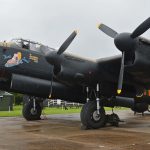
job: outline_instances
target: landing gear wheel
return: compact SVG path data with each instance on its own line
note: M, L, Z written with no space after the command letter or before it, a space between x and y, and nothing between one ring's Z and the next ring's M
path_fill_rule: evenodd
M104 127L105 123L106 115L105 116L105 111L103 107L101 107L100 112L100 114L97 114L97 112L96 101L90 101L88 102L83 106L80 114L82 125L88 129L92 128L95 129L99 128Z
M150 105L148 105L148 112L150 112Z
M42 118L40 118L42 111L42 109L39 103L36 102L35 109L34 109L33 105L33 101L30 101L26 103L23 107L22 113L24 118L29 121L35 120L39 120Z

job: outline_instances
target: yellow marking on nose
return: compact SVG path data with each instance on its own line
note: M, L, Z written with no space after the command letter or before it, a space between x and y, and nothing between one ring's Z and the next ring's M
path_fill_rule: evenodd
M22 56L21 52L18 52L18 60L21 60Z

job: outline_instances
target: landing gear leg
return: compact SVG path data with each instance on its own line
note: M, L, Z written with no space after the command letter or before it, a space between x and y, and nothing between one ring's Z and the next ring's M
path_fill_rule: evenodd
M89 100L88 94L89 90L88 86L87 89L87 102L82 108L80 115L82 124L81 128L84 129L92 129L90 128L95 129L100 128L105 126L105 123L106 117L104 108L101 105L99 95L99 84L96 85L96 90L94 90L94 92L96 100L94 101Z
M25 104L24 104L22 112L24 118L29 121L34 120L40 120L41 118L40 117L42 112L42 108L39 102L36 102L35 98L33 97L34 98L30 98L30 100Z

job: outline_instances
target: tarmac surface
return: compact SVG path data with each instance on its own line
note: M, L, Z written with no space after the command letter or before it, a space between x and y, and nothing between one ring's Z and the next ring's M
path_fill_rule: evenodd
M103 128L96 130L81 130L80 127L81 126L79 114L59 115L50 115L45 117L43 116L44 120L27 122L27 121L20 117L16 117L0 118L0 150L150 150L150 113L147 113L143 116L140 114L134 116L132 112L127 110L125 111L118 111L117 113L124 122L120 123L119 127L113 127L109 125Z

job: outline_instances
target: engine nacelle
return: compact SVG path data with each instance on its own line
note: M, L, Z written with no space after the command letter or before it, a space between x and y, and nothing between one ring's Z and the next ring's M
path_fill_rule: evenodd
M49 95L50 89L50 85L51 85L50 81L45 80L37 78L35 78L27 76L20 75L16 74L12 74L11 85L10 84L10 89L16 92L22 93L25 94L40 96L48 97L47 96Z
M131 109L136 112L141 113L142 113L148 110L148 104L146 103L136 103L134 107L132 108Z
M39 97L45 97L43 98L49 97L51 89L51 81L41 79L37 78L15 74L12 74L12 76L10 88L11 91L20 93L34 96ZM60 83L53 81L52 86L52 93L51 98L54 99L60 99L68 101L81 102L82 99L83 104L86 100L86 98L83 94L81 89L79 88L72 88Z
M143 112L148 110L148 103L145 102L145 100L140 100L142 101L138 102L133 98L124 97L116 96L116 98L112 99L109 101L105 101L104 106L112 107L117 106L131 108L131 110L139 113L143 113Z
M75 73L72 68L70 69L67 68L67 69L61 66L60 68L56 67L54 67L54 74L57 79L64 82L69 82L70 84L73 80L75 76Z

